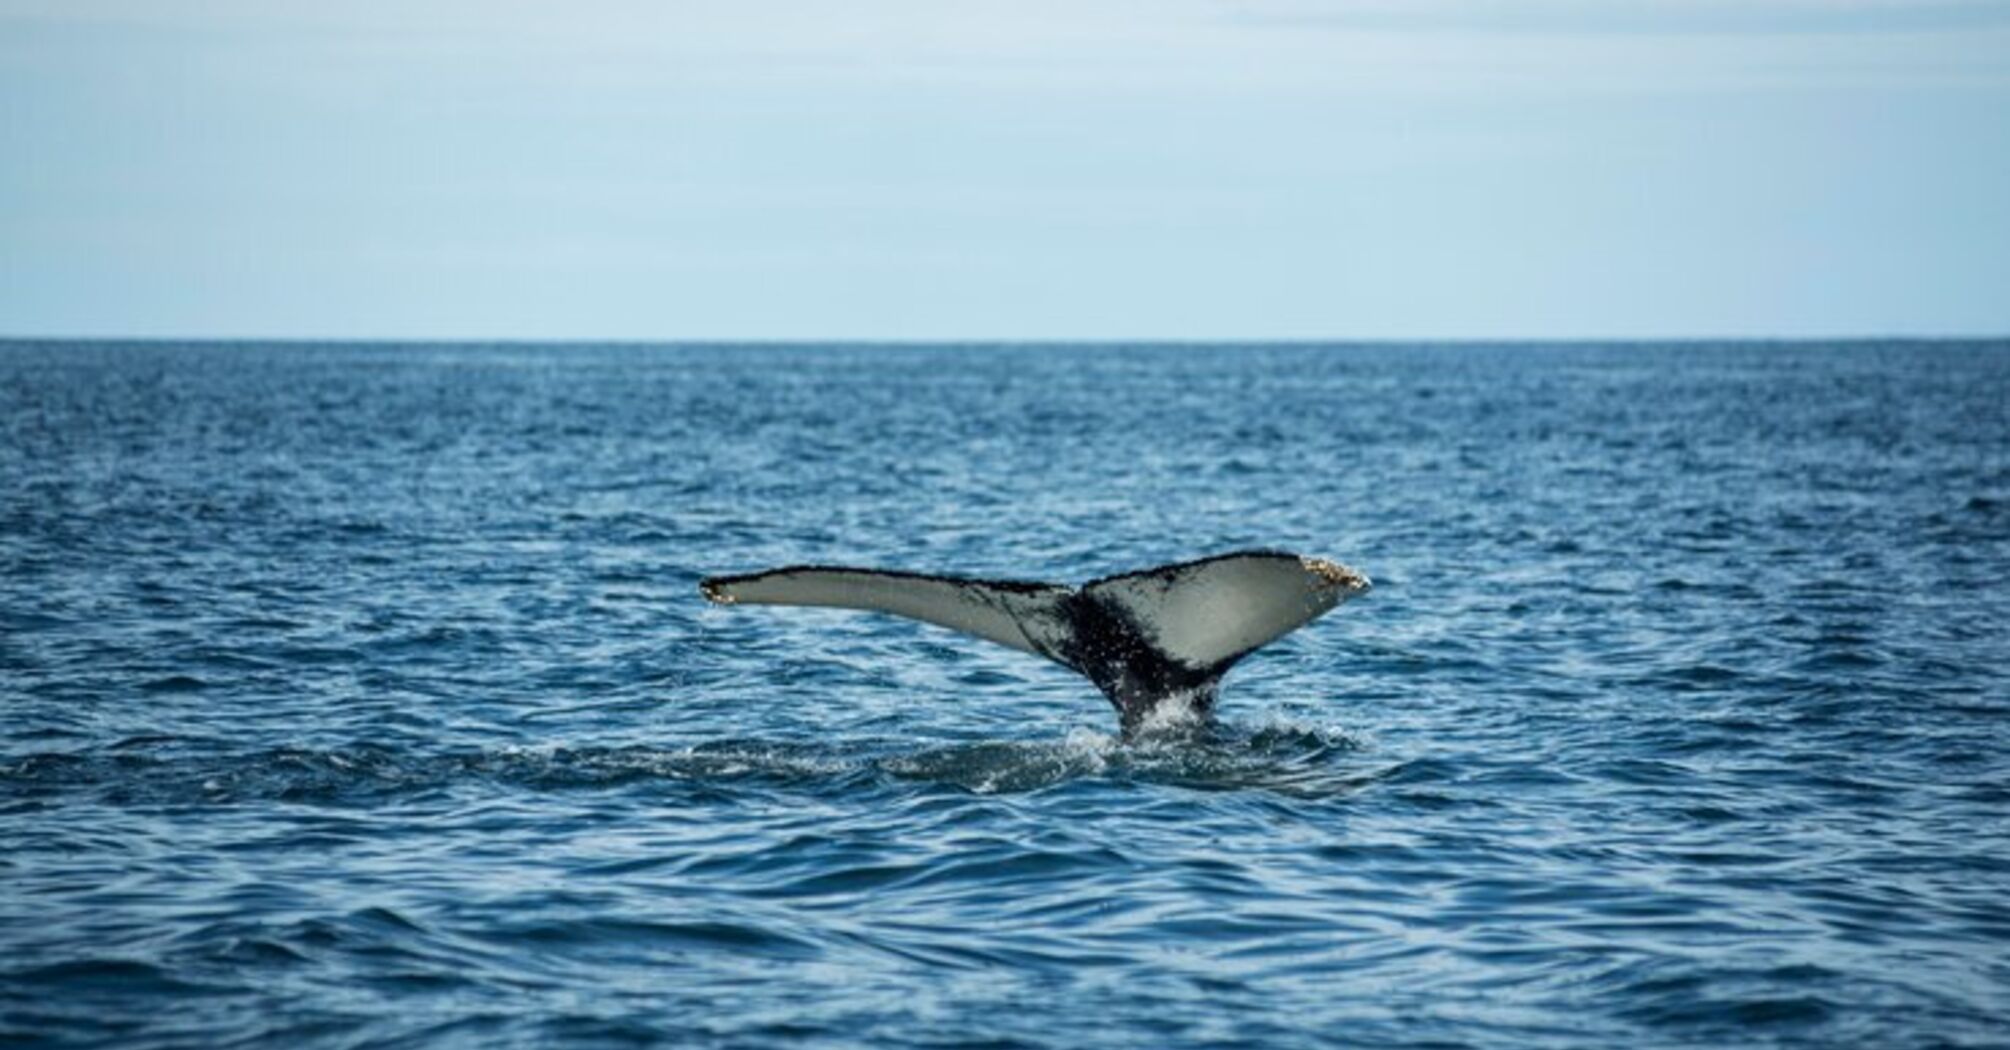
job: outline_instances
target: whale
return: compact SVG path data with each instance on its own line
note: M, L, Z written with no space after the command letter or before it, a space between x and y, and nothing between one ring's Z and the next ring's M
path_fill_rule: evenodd
M1048 659L1089 679L1115 707L1123 734L1131 736L1171 705L1181 705L1201 720L1211 719L1222 677L1247 655L1371 589L1369 577L1338 562L1273 550L1245 550L1103 577L1078 585L968 578L879 569L802 565L701 579L698 590L714 604L830 607L882 613L930 624Z

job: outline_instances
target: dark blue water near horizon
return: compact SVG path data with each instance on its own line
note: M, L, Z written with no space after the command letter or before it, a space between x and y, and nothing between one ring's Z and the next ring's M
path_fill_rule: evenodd
M2010 353L2004 343L1135 347L43 344L0 342L0 1044L86 1047L362 1046L1429 1047L2010 1046ZM694 590L701 575L807 561L1069 582L1248 546L1326 555L1371 574L1376 591L1256 655L1228 677L1216 727L1117 740L1114 715L1088 684L1036 659L907 622L837 611L710 608Z

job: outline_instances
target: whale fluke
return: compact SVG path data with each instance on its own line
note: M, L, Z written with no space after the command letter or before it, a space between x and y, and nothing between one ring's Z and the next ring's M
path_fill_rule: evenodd
M1116 707L1126 733L1136 728L1160 703L1183 697L1200 715L1210 714L1220 678L1241 658L1370 588L1366 576L1334 562L1273 551L1246 551L1101 578L1077 587L1043 583L981 580L881 570L798 565L751 574L707 578L699 584L704 597L715 603L838 607L888 613L933 624L1048 658L1089 678Z

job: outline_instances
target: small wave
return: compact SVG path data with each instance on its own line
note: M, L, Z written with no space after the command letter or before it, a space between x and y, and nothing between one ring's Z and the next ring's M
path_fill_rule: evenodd
M150 693L172 693L195 692L208 688L209 683L193 676L177 674L156 679L143 683L140 687L142 691Z
M639 746L614 747L516 746L466 757L467 770L507 782L548 789L609 787L645 779L715 781L762 779L778 781L823 781L858 772L862 763L830 748L804 743L749 740L723 740L674 749Z
M928 749L879 759L877 766L891 775L907 780L952 784L981 794L1030 792L1106 771L1110 756L1120 746L1112 736L1078 728L1059 741L1035 742L995 741Z
M544 791L592 791L651 784L823 791L868 783L938 784L981 794L1020 794L1087 780L1164 784L1203 790L1271 790L1295 794L1329 794L1358 787L1364 772L1350 757L1363 746L1349 736L1319 727L1282 722L1251 726L1177 720L1149 727L1129 740L1079 726L1058 739L981 741L924 746L878 740L838 744L729 738L674 748L627 746L509 745L488 750L429 753L372 743L330 749L284 748L234 753L216 739L147 735L125 738L105 750L32 754L0 767L0 785L29 796L83 790L120 802L227 804L268 800L335 805L369 804L473 782Z
M879 767L906 779L932 780L987 794L1034 791L1089 778L1219 791L1254 790L1316 796L1346 793L1371 778L1349 759L1362 746L1350 737L1317 727L1275 722L1251 727L1178 718L1146 727L1128 741L1089 729L1076 729L1059 741L989 742L938 748L882 759Z

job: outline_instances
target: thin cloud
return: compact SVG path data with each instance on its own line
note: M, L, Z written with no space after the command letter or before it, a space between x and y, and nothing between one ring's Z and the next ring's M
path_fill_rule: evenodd
M1456 31L1541 34L1794 34L1931 33L2010 27L2010 2L1999 0L1649 0L1618 3L1607 0L1245 0L1234 5L1236 19L1246 24L1280 27L1309 27L1382 32Z

